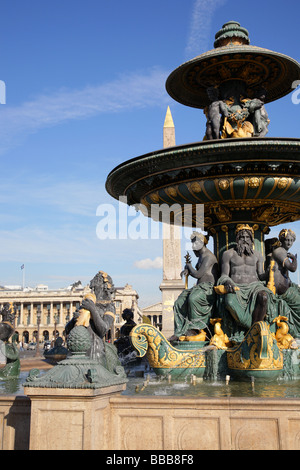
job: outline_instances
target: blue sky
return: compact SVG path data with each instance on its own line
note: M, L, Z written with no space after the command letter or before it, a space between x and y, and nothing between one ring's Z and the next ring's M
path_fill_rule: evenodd
M214 35L226 21L236 20L249 30L251 43L284 53L300 61L300 51L298 38L300 5L297 0L281 2L252 0L251 4L234 0L126 0L3 0L1 4L0 53L1 62L0 77L6 84L6 105L0 105L0 154L2 173L0 192L0 285L22 284L21 264L26 265L26 285L46 284L51 288L63 287L80 279L85 285L99 269L109 272L117 287L129 283L139 292L141 307L160 301L159 285L162 279L162 271L157 260L162 254L162 240L99 240L95 231L100 218L96 214L99 204L115 203L106 192L104 186L107 175L119 163L162 147L162 130L166 109L170 106L175 125L177 145L202 140L206 123L202 111L186 107L172 100L165 91L165 81L170 72L182 63L213 47ZM299 137L300 105L296 106L289 96L267 106L271 121L268 137ZM299 223L294 228L300 236ZM298 250L298 240L294 246L294 252ZM149 258L152 263L140 262Z

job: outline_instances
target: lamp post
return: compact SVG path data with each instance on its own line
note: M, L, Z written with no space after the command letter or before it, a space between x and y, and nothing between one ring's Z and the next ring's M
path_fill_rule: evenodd
M13 325L15 331L16 323L17 307L16 303L14 303L13 306L13 310L14 314L13 319Z
M66 322L69 322L70 318L70 305L68 302L66 305L67 312L66 319L65 317Z
M55 315L54 316L54 346L55 344L57 333L57 324L59 320L59 315L57 314Z
M35 356L38 357L40 355L39 344L40 327L41 319L41 308L39 304L37 307L37 341L36 352Z
M59 324L61 320L61 313L60 306L61 308L60 304L57 304L57 318L56 323ZM56 336L55 339L56 341Z

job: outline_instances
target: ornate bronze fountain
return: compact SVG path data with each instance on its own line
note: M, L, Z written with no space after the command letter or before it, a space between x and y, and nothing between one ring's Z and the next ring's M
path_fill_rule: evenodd
M171 73L166 82L166 90L172 98L185 105L203 110L207 118L206 130L202 141L151 152L122 163L108 174L106 185L107 192L117 199L125 195L129 205L141 204L149 211L146 215L151 216L151 205L156 204L178 205L182 210L178 217L183 217L184 211L189 206L191 218L195 223L198 205L204 205L204 229L214 240L214 254L221 266L223 254L236 246L237 227L248 227L253 235L255 250L265 258L265 235L269 233L271 227L300 220L300 138L266 138L270 121L265 105L292 92L295 81L300 80L300 64L288 56L262 48L250 45L248 31L235 21L229 21L215 36L214 49L198 56L180 66ZM241 344L234 343L233 349L227 351L227 365L238 364L244 372L250 356L250 345L255 343L255 347L252 371L260 368L266 370L281 370L283 366L282 352L278 349L273 330L276 322L273 318L265 329L265 322L258 322L252 332L248 331ZM132 337L138 349L144 341L137 326ZM194 341L186 345L175 345L175 351L196 346ZM160 361L163 365L164 354L159 354ZM216 305L214 315L215 319L219 316ZM178 223L177 213L171 222ZM168 361L167 370L172 370ZM245 340L249 347L245 348Z

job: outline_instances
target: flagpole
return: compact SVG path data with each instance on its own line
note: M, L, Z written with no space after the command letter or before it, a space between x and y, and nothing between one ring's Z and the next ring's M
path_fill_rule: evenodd
M22 287L24 292L25 284L25 265L24 263L21 267L22 272L23 270L22 275L23 275L22 278L22 285L23 283Z

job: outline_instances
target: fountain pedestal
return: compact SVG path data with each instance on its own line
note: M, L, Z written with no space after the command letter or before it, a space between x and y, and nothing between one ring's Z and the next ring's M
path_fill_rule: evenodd
M110 407L110 399L115 396L119 396L126 387L126 383L97 389L71 389L26 387L26 394L31 400L30 448L30 450L104 450L110 448L110 437L109 433L111 416Z
M110 415L109 404L110 398L126 389L127 378L123 367L119 366L114 367L107 359L106 367L97 360L88 357L87 353L91 346L91 339L88 330L83 326L75 326L68 337L67 344L72 356L60 362L46 374L39 376L39 372L36 368L31 371L24 386L24 391L31 400L30 450L67 450L77 449L88 450L107 449L109 445L109 436L108 432Z

